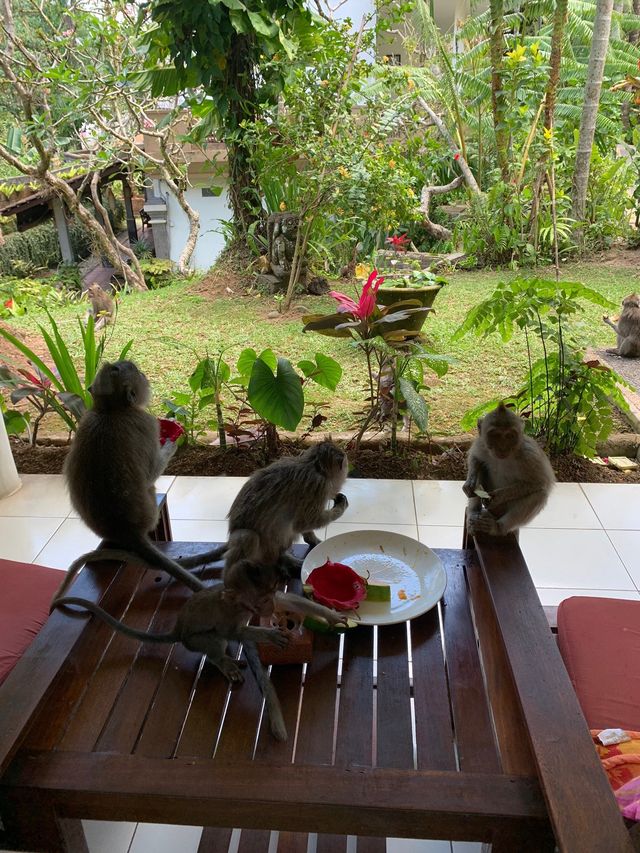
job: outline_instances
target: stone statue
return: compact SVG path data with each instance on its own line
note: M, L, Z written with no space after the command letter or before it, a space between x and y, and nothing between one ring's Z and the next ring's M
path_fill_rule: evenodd
M268 271L258 276L260 283L267 285L272 292L285 291L288 285L294 256L299 223L299 218L297 214L286 211L271 214L267 221L268 251ZM304 285L306 278L306 266L303 266L299 279L300 283Z

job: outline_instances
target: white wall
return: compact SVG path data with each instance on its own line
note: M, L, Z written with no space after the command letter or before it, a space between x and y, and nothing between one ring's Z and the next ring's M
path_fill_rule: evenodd
M191 267L196 270L206 270L213 265L225 245L224 236L219 232L220 220L230 220L232 216L225 180L221 178L211 179L207 178L197 185L189 188L186 193L187 201L201 216L200 233L191 262ZM188 219L180 207L175 197L161 180L154 180L154 193L162 197L167 202L167 226L171 260L177 263L188 236ZM213 184L226 186L219 197L203 197L202 192L203 187L211 187Z

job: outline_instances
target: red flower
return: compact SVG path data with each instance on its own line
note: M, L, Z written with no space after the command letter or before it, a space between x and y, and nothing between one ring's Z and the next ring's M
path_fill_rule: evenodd
M402 250L406 250L407 245L410 243L410 239L407 234L403 234L398 236L393 236L386 238L386 242L391 244L395 249Z
M176 442L185 432L184 428L175 420L167 418L158 418L160 429L160 442L163 446L167 441Z
M341 611L355 609L366 594L366 582L352 569L344 564L327 561L325 564L313 570L308 577L307 582L312 586L314 599L325 606Z
M362 320L366 319L372 314L375 309L376 301L376 295L379 287L384 280L384 277L379 277L375 268L370 275L364 287L361 295L357 303L351 298L344 294L332 290L329 295L338 301L340 307L338 309L339 312L351 313Z
M456 153L454 156L454 160L457 161L460 159L460 153Z
M13 308L13 299L9 299L4 302L4 307L11 309Z

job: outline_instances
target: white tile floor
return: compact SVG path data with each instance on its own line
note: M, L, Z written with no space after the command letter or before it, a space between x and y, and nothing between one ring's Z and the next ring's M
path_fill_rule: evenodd
M543 603L555 605L568 596L581 594L640 599L640 485L558 484L547 507L521 535L521 546ZM353 480L345 488L350 505L342 519L318 534L323 536L369 527L406 533L433 547L460 547L465 500L459 482L380 480ZM53 475L22 475L23 487L17 494L0 501L0 557L42 564L63 569L80 553L98 542L73 513L61 477ZM157 489L167 492L175 540L216 541L225 539L227 511L244 478L161 477ZM183 853L197 853L201 828L120 823L86 822L90 853L161 853L179 850ZM443 842L388 839L387 853L479 853L481 845Z

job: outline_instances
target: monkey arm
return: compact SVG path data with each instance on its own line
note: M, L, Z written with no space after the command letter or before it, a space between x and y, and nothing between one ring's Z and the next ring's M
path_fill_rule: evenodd
M464 493L468 498L473 498L474 494L479 482L482 482L483 474L486 474L486 468L479 458L473 452L468 458L468 471L467 478L462 487ZM486 477L483 485L487 486Z
M518 480L505 486L495 489L490 492L491 496L490 510L493 511L497 506L535 494L539 494L543 491L538 483L534 484L522 480Z
M318 603L305 598L294 593L286 593L279 591L274 596L276 607L301 614L301 615L317 617L325 621L331 626L346 625L348 621L348 617L344 614L326 607Z
M149 475L152 482L154 482L163 473L172 457L175 453L177 448L175 442L167 441L162 445L161 445L156 455L153 468Z
M603 316L603 322L607 325L611 327L616 333L617 334L619 334L617 325L611 321L609 317L607 316Z
M348 507L348 500L344 494L338 493L334 499L334 504L332 508L327 510L321 509L316 517L311 519L306 519L307 527L307 531L305 531L305 541L307 541L306 536L308 532L324 526L340 518Z

